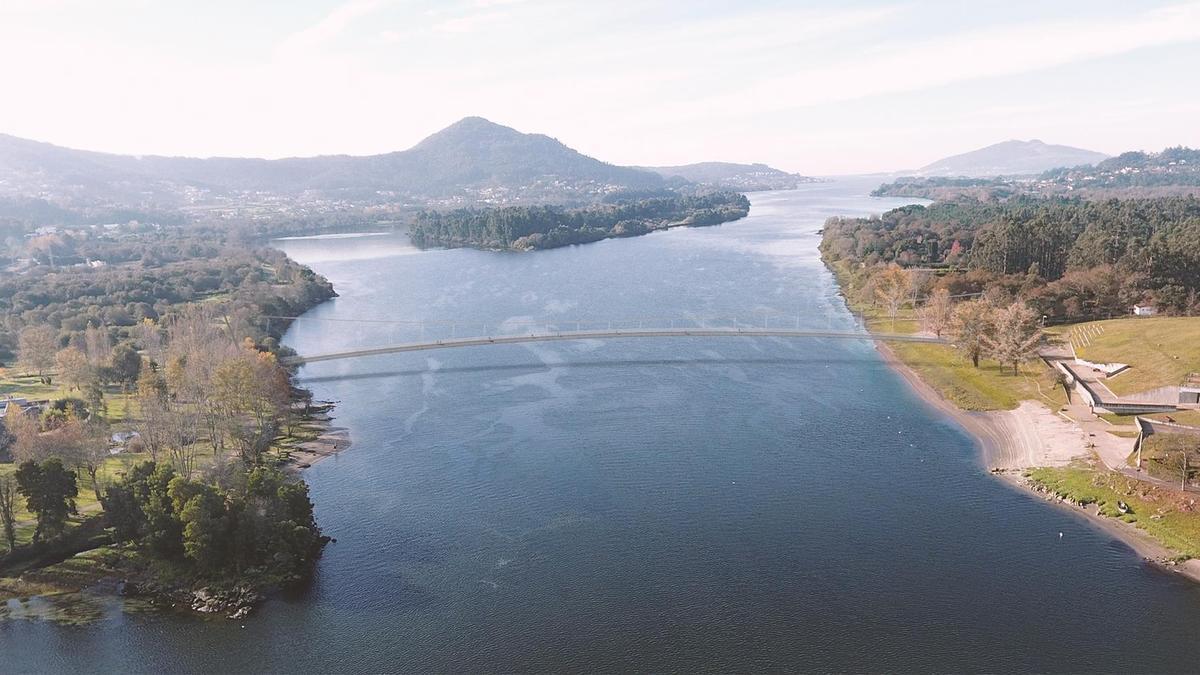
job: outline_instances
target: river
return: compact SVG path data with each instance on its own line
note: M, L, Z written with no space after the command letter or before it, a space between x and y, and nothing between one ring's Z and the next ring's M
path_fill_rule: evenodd
M333 537L310 587L269 602L244 623L110 612L98 623L77 628L30 621L0 622L2 670L441 671L683 670L1186 671L1200 666L1200 589L1141 561L1135 553L1072 514L1013 490L984 472L970 438L915 397L867 343L741 337L642 339L502 345L309 364L299 374L319 399L337 400L336 424L349 429L354 446L306 472L322 527ZM670 316L756 318L800 314L804 328L855 328L817 251L818 230L827 216L878 213L902 202L866 197L869 181L844 181L752 196L752 215L739 222L524 254L458 250L417 251L400 235L287 240L278 245L329 278L341 296L311 311L290 329L285 341L302 353L331 352L410 339L421 328L387 321L425 321L426 333L446 332L446 320L505 325Z

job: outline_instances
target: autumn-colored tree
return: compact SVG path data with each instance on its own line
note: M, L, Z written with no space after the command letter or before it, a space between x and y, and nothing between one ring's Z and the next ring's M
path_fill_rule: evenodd
M279 418L289 402L290 386L286 373L271 354L244 349L234 357L222 362L214 373L212 399L218 403L225 414L227 435L237 449L243 461L250 465L257 464L261 455L269 446L277 431Z
M932 333L939 338L950 328L953 316L953 307L949 292L942 287L933 291L929 296L924 305L919 308L918 313L923 330Z
M891 321L893 331L895 328L895 321L900 309L908 298L913 286L913 281L911 273L895 264L888 267L878 274L875 279L875 296L883 305Z
M1019 300L993 313L992 322L994 329L991 334L983 336L988 352L1002 365L1012 365L1014 375L1019 372L1019 365L1033 357L1041 338L1041 331L1038 324L1036 312Z
M46 449L41 437L39 425L36 418L24 412L19 405L10 402L7 406L4 421L5 425L14 438L11 448L11 454L14 460L20 462L28 460L40 460L44 458Z
M987 347L985 339L991 332L991 313L987 305L981 301L973 300L957 304L953 312L950 327L950 331L953 337L955 348L965 356L970 359L974 367L978 368L980 360Z

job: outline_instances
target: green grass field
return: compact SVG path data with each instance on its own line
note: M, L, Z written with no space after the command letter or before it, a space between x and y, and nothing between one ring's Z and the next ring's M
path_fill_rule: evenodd
M1129 364L1130 369L1104 382L1113 392L1122 395L1150 390L1158 387L1179 385L1189 373L1200 372L1200 317L1130 317L1061 327L1056 332L1071 336L1079 357L1095 362L1117 362ZM1088 335L1085 345L1081 337L1086 331ZM1097 328L1102 328L1102 332L1095 332Z
M1024 400L1035 400L1055 409L1066 404L1066 397L1061 388L1056 386L1053 371L1038 358L1021 366L1019 376L1006 369L1002 370L997 362L984 359L976 369L970 361L949 345L896 342L888 345L898 358L915 371L922 380L959 408L973 411L1014 409ZM910 309L903 310L895 322L868 307L856 306L855 310L862 314L869 329L874 332L916 333L920 328Z

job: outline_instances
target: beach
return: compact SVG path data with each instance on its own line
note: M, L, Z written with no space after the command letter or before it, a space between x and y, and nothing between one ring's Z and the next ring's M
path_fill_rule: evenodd
M1023 401L1016 410L980 412L965 411L952 404L926 383L884 343L879 342L877 348L887 364L904 379L911 388L925 403L954 420L973 437L980 451L979 458L983 467L1005 484L1033 498L1049 501L1082 519L1090 525L1125 543L1147 562L1167 571L1178 573L1200 583L1200 559L1177 561L1178 553L1160 543L1136 525L1103 515L1097 506L1074 504L1041 489L1024 475L1024 470L1035 467L1065 466L1074 461L1091 461L1095 455L1088 446L1088 435L1081 429L1035 401Z

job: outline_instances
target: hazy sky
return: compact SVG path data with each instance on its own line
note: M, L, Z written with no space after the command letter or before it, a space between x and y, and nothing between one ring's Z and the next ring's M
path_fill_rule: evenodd
M621 164L675 164L706 160L761 161L796 172L822 174L902 169L1009 138L1035 138L1108 152L1200 143L1200 2L1057 0L985 2L829 2L445 0L205 0L0 0L0 132L81 148L130 153L275 157L335 153L370 154L405 148L463 116L480 115L523 131L546 133L587 154Z

